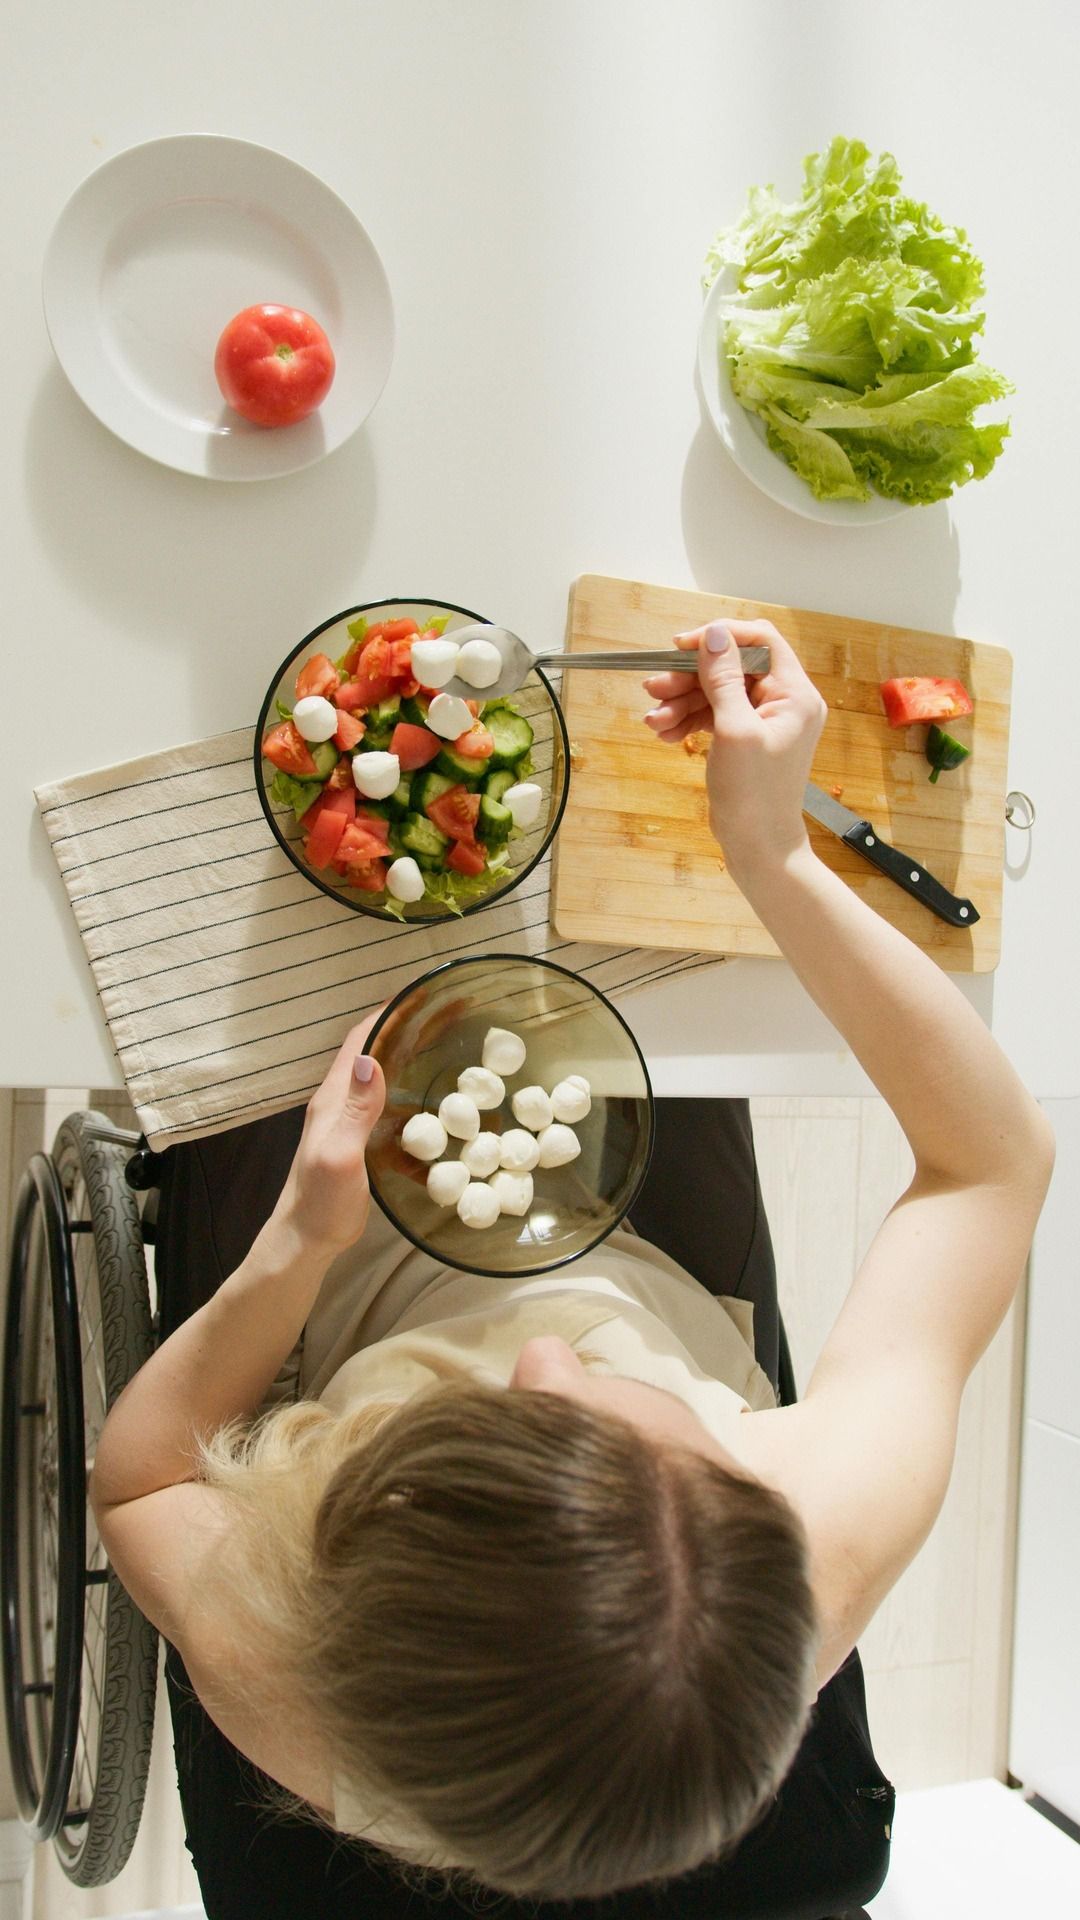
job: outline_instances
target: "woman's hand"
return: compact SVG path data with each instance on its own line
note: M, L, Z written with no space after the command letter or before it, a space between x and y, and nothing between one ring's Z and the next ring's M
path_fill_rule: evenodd
M675 637L677 646L699 652L698 680L687 687L685 674L659 674L644 681L645 689L661 703L644 718L661 739L675 744L697 729L709 728L713 734L706 769L710 824L731 868L765 856L782 859L807 841L802 810L803 793L827 709L790 646L770 622L718 622ZM771 648L771 668L762 678L745 679L737 648L765 643Z
M365 1154L368 1138L385 1102L385 1085L379 1065L362 1051L375 1018L374 1014L350 1031L322 1083L307 1107L301 1140L269 1226L289 1234L305 1254L324 1254L328 1262L357 1241L364 1231L370 1206Z

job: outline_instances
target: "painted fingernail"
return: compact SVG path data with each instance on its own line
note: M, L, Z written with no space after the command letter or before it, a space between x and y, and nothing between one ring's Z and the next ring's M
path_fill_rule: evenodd
M705 643L707 651L714 654L718 654L726 650L731 640L731 632L725 623L721 621L716 621L709 624L705 631Z
M362 1084L370 1083L374 1072L375 1062L372 1057L361 1054L355 1058L353 1071L355 1079Z

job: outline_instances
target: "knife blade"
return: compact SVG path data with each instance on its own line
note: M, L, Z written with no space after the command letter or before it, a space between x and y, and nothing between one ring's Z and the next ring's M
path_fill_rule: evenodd
M812 783L807 783L804 793L803 810L850 846L890 879L943 920L956 927L970 927L981 918L971 900L955 896L925 868L921 861L884 841L870 822L842 804Z

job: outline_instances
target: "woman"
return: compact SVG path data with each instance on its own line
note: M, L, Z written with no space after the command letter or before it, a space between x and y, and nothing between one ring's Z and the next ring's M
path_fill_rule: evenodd
M943 974L815 859L800 805L825 710L789 646L771 626L746 622L677 637L701 652L696 683L665 675L645 683L659 704L647 721L669 743L713 719L707 771L711 823L730 871L823 1011L836 1025L906 1130L917 1170L866 1257L801 1402L777 1408L732 1307L721 1306L658 1249L624 1233L554 1279L518 1289L426 1266L369 1217L362 1151L384 1093L356 1029L312 1102L279 1201L239 1268L131 1382L104 1427L90 1489L105 1543L119 1575L182 1656L199 1698L230 1741L299 1801L400 1857L529 1897L591 1896L679 1874L728 1850L769 1804L797 1748L813 1703L929 1532L948 1486L962 1388L1016 1290L1053 1161L1050 1129L979 1020ZM298 1385L302 1396L245 1438L225 1428ZM722 1227L723 1192L681 1196L705 1235ZM771 674L746 683L736 647L768 640Z

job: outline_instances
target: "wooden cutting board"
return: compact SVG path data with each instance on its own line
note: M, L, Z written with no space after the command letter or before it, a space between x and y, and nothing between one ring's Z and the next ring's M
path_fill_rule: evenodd
M950 971L984 972L996 967L1000 953L1011 656L1006 650L973 641L798 609L589 575L570 590L568 650L667 646L675 633L716 618L769 619L790 640L830 709L811 774L817 785L875 824L883 838L919 859L952 893L971 898L982 918L970 929L952 929L825 830L807 821L813 847L867 902ZM553 914L556 930L568 939L739 955L775 955L779 950L727 874L706 820L704 759L659 742L641 722L652 703L633 673L569 672L564 677L563 705L572 748L569 800L557 840ZM926 728L890 729L882 711L879 682L902 674L957 676L971 692L976 712L950 729L972 749L970 760L932 785L923 753Z

